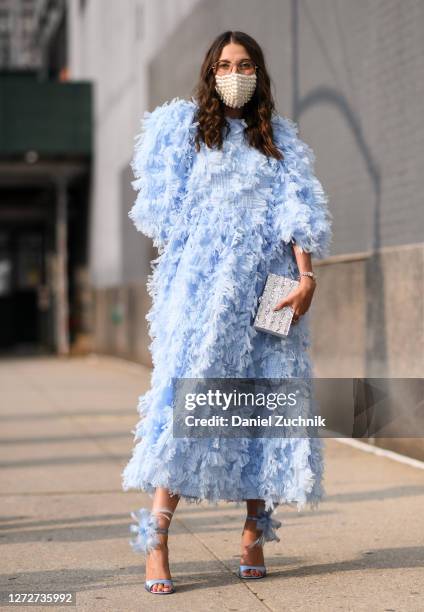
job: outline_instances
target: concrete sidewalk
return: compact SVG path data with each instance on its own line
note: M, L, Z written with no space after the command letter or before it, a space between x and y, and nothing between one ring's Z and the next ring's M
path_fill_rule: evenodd
M233 503L191 505L181 501L172 524L169 543L171 568L177 592L166 597L150 595L143 589L143 557L133 553L129 545L130 510L152 504L149 496L134 492L122 493L120 476L132 450L132 430L137 420L137 397L148 388L150 370L118 359L93 357L65 360L52 358L14 359L0 362L1 440L1 592L77 591L77 610L126 612L152 610L250 611L269 610L334 611L420 611L424 609L424 470L370 454L332 440L326 440L326 500L314 513L281 507L275 516L283 520L280 543L269 543L264 547L269 575L265 580L242 582L235 575L239 557L240 539L245 511Z

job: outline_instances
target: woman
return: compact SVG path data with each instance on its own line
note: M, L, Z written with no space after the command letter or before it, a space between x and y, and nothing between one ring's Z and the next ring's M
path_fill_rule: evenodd
M297 125L276 114L263 54L258 44L247 34L228 31L217 37L205 56L195 96L189 101L176 98L145 115L132 162L138 196L129 214L138 230L151 237L159 252L147 285L154 304L146 317L150 324L153 370L150 390L139 398L140 420L135 431L136 446L123 474L123 490L140 489L154 497L151 513L145 507L132 515L138 523L132 526L134 549L146 553L146 589L153 594L174 593L168 562L167 531L180 497L190 502L247 501L247 516L242 537L239 576L247 580L265 577L263 543L279 539L275 531L282 524L270 516L278 504L316 505L322 497L322 447L320 438L174 438L172 428L172 378L265 378L312 377L311 363L306 350L310 346L307 316L316 285L310 259L328 256L331 237L331 217L321 185L313 173L313 151L297 137ZM292 328L285 339L253 329L252 321L269 271L300 279L299 287L276 305L276 310L289 305L294 311Z

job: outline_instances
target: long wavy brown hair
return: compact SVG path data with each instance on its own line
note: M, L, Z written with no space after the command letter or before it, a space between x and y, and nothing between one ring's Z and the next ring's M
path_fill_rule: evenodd
M209 148L222 148L223 140L223 128L229 129L229 125L225 117L225 106L215 89L215 75L211 66L220 58L222 50L228 43L234 43L242 45L248 53L251 59L257 66L257 81L255 91L252 97L242 108L242 117L247 123L245 131L249 144L255 147L265 155L280 159L284 158L283 154L276 146L273 140L273 131L271 123L271 119L275 106L271 90L271 80L266 67L263 53L257 42L249 35L240 31L225 31L214 40L206 54L201 67L199 80L194 90L193 94L198 106L195 119L199 123L195 139L196 150L199 151L201 139Z

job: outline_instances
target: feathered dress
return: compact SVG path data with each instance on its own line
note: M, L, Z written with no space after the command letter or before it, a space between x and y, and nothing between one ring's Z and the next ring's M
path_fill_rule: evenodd
M268 157L249 145L244 135L245 119L228 119L230 130L224 137L223 150L211 149L202 144L199 153L194 148L196 100L174 99L143 115L141 133L137 136L131 165L136 178L132 184L138 194L129 215L138 230L152 239L159 252L146 285L153 304L147 316L153 365L150 389L139 397L138 411L140 418L134 432L135 443L132 455L122 474L123 490L136 489L153 494L156 487L165 487L191 502L241 501L247 499L263 499L270 512L279 504L316 505L323 495L322 439L316 438L273 437L263 438L173 438L172 377L264 378L313 377L309 350L308 312L291 328L288 337L281 338L255 330L252 324L268 271L297 278L298 270L292 247L292 241L316 258L326 257L330 250L332 217L327 205L327 197L314 173L314 153L299 137L297 124L275 113L272 120L274 141L284 155L283 161Z

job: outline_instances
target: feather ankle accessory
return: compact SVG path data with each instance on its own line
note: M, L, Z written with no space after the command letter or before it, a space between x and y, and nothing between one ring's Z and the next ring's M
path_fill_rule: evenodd
M130 525L130 530L134 535L130 541L131 546L135 552L140 552L146 555L152 550L159 546L160 542L157 533L168 534L168 528L161 528L158 523L157 515L161 515L170 521L172 517L173 512L166 508L159 508L158 510L150 511L145 507L131 513L131 517L137 522Z
M246 547L252 548L258 545L262 546L269 541L281 541L275 530L282 526L282 522L271 517L273 510L266 511L264 510L255 515L247 515L246 519L255 520L256 522L256 528L258 531L262 531L261 535L253 542Z

